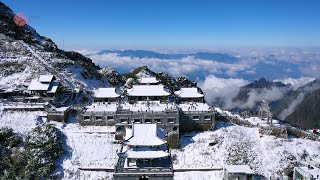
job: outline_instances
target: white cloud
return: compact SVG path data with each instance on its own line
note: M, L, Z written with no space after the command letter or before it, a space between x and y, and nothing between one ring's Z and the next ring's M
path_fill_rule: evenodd
M94 54L99 52L99 50L85 49L74 49L76 50L72 50L79 53L83 55Z
M313 64L308 65L300 68L301 71L306 75L318 78L320 78L320 64L313 63Z
M200 82L199 85L206 94L206 99L209 103L213 104L217 103L222 106L223 109L234 109L232 108L248 109L253 108L256 104L261 102L263 100L270 102L272 102L283 98L285 91L280 88L276 88L258 90L250 89L248 93L248 98L246 102L234 102L233 99L237 96L239 92L241 87L251 82L249 82L243 79L227 78L229 79L219 78L213 75L211 75L206 77L204 81Z
M309 77L302 77L298 78L294 78L278 79L274 80L274 82L276 81L280 81L285 84L289 84L289 83L291 84L293 89L295 90L300 87L306 84L307 84L312 81L316 79L315 78Z
M274 87L270 89L264 89L260 91L254 90L252 90L248 93L249 97L246 102L237 102L235 106L243 109L252 108L258 103L262 102L262 100L266 100L268 102L272 102L280 99L283 98L285 91L284 91L280 88Z
M249 82L243 79L239 79L229 78L230 79L219 78L213 75L211 75L206 77L204 81L199 83L199 85L205 93L206 95L206 99L209 103L213 103L219 101L224 103L224 108L226 109L233 108L233 104L232 99L238 94L239 90L239 88L249 83Z
M96 63L101 66L110 66L116 69L127 72L139 67L143 66L147 66L151 69L158 72L165 72L175 77L183 75L189 75L194 73L196 74L200 72L206 74L215 73L219 74L225 71L231 76L236 76L237 73L251 69L250 65L246 63L234 64L230 64L218 62L210 60L196 59L191 56L179 59L168 59L148 58L126 57L121 57L114 53L107 54L100 55L96 54L89 57Z
M279 118L283 120L294 111L297 106L303 101L304 97L304 93L300 93L294 101L292 101L292 102L287 109L285 109L279 114Z

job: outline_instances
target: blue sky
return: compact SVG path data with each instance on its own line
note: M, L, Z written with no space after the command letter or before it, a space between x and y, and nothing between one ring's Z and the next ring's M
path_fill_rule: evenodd
M200 48L227 47L288 46L302 47L309 46L320 46L320 0L194 0L6 0L2 1L16 12L24 12L29 18L29 25L33 26L39 33L53 39L61 48L63 43L66 49L85 48L95 49L118 48L138 48L142 49L155 48Z

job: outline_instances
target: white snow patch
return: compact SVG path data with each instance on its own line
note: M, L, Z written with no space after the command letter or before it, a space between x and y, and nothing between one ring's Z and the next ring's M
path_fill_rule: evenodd
M6 127L11 128L16 132L24 134L26 134L36 127L40 124L45 122L47 118L43 117L40 117L45 115L45 113L41 111L32 112L24 111L21 112L17 111L4 111L3 110L2 115L0 111L0 126L1 128Z
M172 155L177 157L174 163L174 168L214 168L218 167L222 168L226 165L245 165L245 164L249 165L254 172L268 177L270 176L277 177L289 166L291 162L297 162L305 165L311 159L319 158L320 142L297 138L283 139L265 135L260 139L258 133L258 128L249 128L225 123L219 122L217 125L218 130L199 133L190 133L183 135L181 140L182 148L181 150L172 150ZM213 146L208 145L212 142L215 142Z

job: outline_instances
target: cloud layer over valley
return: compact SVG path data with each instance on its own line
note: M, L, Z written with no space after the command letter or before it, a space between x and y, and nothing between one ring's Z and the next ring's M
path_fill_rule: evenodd
M270 49L266 50L262 49L252 50L254 49L240 50L236 49L222 52L232 54L227 56L223 54L216 56L222 59L212 59L198 58L212 55L204 53L200 56L173 54L161 54L149 51L140 51L135 54L136 51L130 51L131 55L126 55L120 54L124 51L116 51L117 53L110 51L107 53L99 53L88 55L96 64L102 67L110 66L121 73L127 73L138 67L147 66L152 70L156 72L165 72L176 78L183 75L191 79L196 81L206 94L207 101L214 104L223 104L224 109L241 108L251 108L264 99L270 102L278 100L282 98L285 92L283 89L277 88L265 89L262 91L248 90L248 98L246 102L234 102L233 100L240 91L240 87L252 82L263 77L270 81L281 81L285 84L291 83L293 90L310 82L316 78L320 77L319 71L320 63L320 51L316 50L284 49ZM146 53L145 57L143 53ZM291 111L289 107L288 111Z

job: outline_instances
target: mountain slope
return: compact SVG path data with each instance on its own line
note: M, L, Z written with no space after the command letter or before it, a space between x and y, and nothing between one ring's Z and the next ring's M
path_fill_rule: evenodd
M279 100L272 103L271 105L271 109L275 116L283 120L290 114L294 111L297 106L306 98L316 90L320 88L320 80L318 79L317 79L305 85L298 88L299 89L288 91L285 95L284 93L284 97Z
M249 97L249 93L252 91L256 90L256 91L260 92L264 90L270 90L273 88L287 88L288 86L279 81L280 82L274 82L268 81L264 78L260 78L262 79L257 80L252 83L246 85L240 88L240 92L238 94L234 99L234 101L243 101L243 102L247 101Z
M0 2L0 55L1 81L0 86L7 88L14 88L20 85L26 86L31 79L37 77L41 74L46 74L50 73L59 77L62 81L66 80L75 87L76 86L83 86L89 88L94 88L104 86L109 86L109 78L112 82L112 84L117 84L117 81L121 79L117 73L111 73L106 76L105 71L99 71L101 68L95 65L90 58L84 56L76 52L70 52L59 49L55 43L50 39L40 35L31 27L27 25L23 26L17 26L14 22L14 12L4 4ZM9 71L7 67L11 68Z
M295 107L293 112L285 118L285 121L293 125L308 129L316 128L320 128L320 89L316 89L318 90L313 91L310 93L305 95L305 98Z

